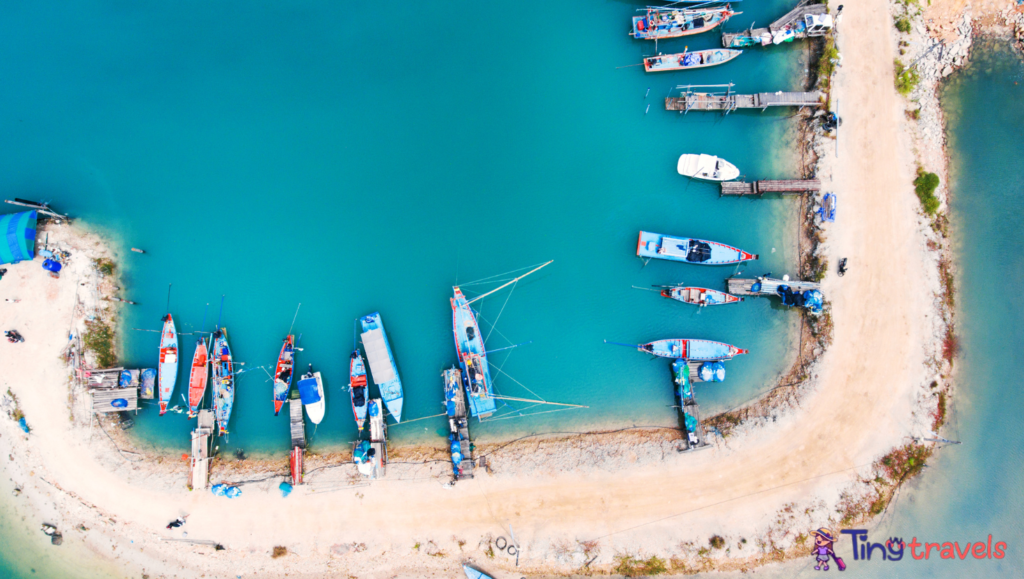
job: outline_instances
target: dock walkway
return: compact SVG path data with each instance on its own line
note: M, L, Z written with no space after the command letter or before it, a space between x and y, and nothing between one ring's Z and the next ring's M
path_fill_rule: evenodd
M214 431L214 414L212 410L199 410L197 428L191 432L191 459L190 464L189 487L193 490L203 490L207 488L209 482L210 468L212 461L210 454L211 444L211 438Z
M821 284L817 282L793 280L786 281L782 280L764 277L751 279L737 278L730 278L727 280L728 288L728 293L735 295L758 295L775 294L778 287L782 285L786 285L793 291L821 290ZM757 282L761 282L761 292L752 292L752 285Z
M720 192L721 196L758 196L768 193L779 193L785 195L800 195L808 192L815 193L819 192L822 186L819 179L805 179L803 180L763 180L752 182L736 181L722 182Z
M81 380L86 386L91 397L93 413L106 413L138 410L138 370L128 372L134 377L126 386L121 387L121 379L124 368L111 368L113 369L87 370L81 370ZM125 405L113 405L116 400L125 400Z
M299 447L300 448L305 448L306 444L304 429L303 411L301 399L298 396L297 389L289 400L290 424L291 448Z
M375 479L384 477L386 473L387 453L386 433L387 427L383 412L379 412L376 416L370 416L370 446L374 456L370 459L372 464L372 473L370 478ZM375 400L379 408L384 409L380 399Z
M453 433L457 434L462 450L463 458L460 468L458 479L467 478L473 478L475 464L468 427L468 415L464 388L456 388L455 403L455 415L450 421L450 427Z
M676 87L681 91L680 97L666 97L665 102L666 110L683 112L696 111L714 111L728 113L740 109L759 109L763 111L770 107L786 106L805 107L816 107L822 105L822 96L818 91L804 92L785 92L781 91L770 93L740 94L733 93L731 89L734 84L724 85L688 85ZM704 88L720 90L711 92L701 92Z

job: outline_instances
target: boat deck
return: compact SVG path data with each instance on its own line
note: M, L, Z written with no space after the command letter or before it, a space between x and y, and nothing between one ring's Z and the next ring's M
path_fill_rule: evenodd
M210 455L211 439L214 429L214 415L212 410L200 410L198 416L198 424L196 429L191 432L191 455L189 481L189 487L194 490L205 490L209 483L209 476L212 459Z
M736 181L722 182L720 192L721 196L758 196L768 193L778 193L784 195L799 195L810 192L815 193L821 190L820 180L816 179L790 180L764 180L752 182Z
M728 278L727 283L729 293L736 295L746 295L750 296L761 295L776 295L776 291L779 286L785 285L794 291L821 290L821 284L817 282L793 280L787 281L771 278L756 279L734 278ZM761 291L756 293L752 291L753 284L759 281L762 283Z

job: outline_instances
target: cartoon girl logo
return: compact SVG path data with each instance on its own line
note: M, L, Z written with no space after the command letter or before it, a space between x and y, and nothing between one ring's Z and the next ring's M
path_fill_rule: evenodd
M826 571L829 570L829 564L830 557L834 560L839 571L845 571L846 566L842 559L837 556L833 548L836 539L834 535L829 529L820 528L814 532L815 540L815 546L812 553L816 556L817 565L813 569Z

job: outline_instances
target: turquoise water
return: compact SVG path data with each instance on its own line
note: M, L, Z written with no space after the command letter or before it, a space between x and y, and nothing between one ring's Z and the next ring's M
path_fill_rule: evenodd
M450 286L553 259L555 264L519 284L504 310L504 292L480 303L484 321L502 315L488 349L533 340L529 346L495 355L493 362L531 391L500 375L495 382L503 395L585 404L589 409L484 424L474 432L485 437L598 425L674 424L668 363L602 343L606 339L635 343L670 337L696 337L727 341L753 352L731 363L726 384L702 389L700 399L710 411L739 404L767 388L789 361L797 313L779 309L763 299L704 313L629 286L687 281L719 288L735 268L704 269L656 262L641 270L634 243L640 228L721 240L765 256L748 273L791 272L796 268L794 200L722 200L710 184L690 184L674 172L677 155L692 151L722 154L753 178L791 175L787 113L682 116L663 111L662 99L676 83L737 81L737 91L798 89L803 44L750 53L720 69L648 77L634 64L653 46L626 37L633 5L550 2L531 10L456 1L442 7L406 6L382 34L378 4L292 4L251 9L247 3L189 3L163 7L80 5L22 6L5 21L0 46L14 57L0 65L7 89L2 94L0 177L3 196L41 198L147 254L123 253L125 296L142 304L126 311L125 365L146 367L156 363L158 335L131 329L158 329L171 283L170 307L182 332L213 327L224 295L223 317L236 357L252 368L273 363L299 303L294 332L302 335L298 367L312 363L324 373L329 409L312 440L315 447L343 443L356 434L345 392L355 317L380 310L405 384L407 420L442 412L440 370L456 361L451 335ZM267 375L259 370L240 376L230 436L221 449L284 450L289 442L286 417L273 418ZM143 442L185 450L190 426L182 414L157 418L152 406L141 413L134 431ZM436 440L436 418L391 429L393 438ZM782 0L754 5L736 26L784 12ZM661 49L711 47L719 35L709 34ZM184 361L190 360L195 338L182 337ZM485 27L452 26L468 16Z

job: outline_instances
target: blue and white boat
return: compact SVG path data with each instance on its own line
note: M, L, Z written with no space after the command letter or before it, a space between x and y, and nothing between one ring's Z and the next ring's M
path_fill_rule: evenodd
M469 566L464 564L463 569L467 579L493 579L493 577L482 572Z
M459 288L455 287L451 303L453 310L453 330L456 348L463 373L465 387L471 414L479 419L489 416L495 412L496 407L483 338L471 307Z
M715 341L698 339L667 339L639 345L637 350L661 357L687 360L704 361L714 361L727 360L737 355L750 353L749 351L735 346Z
M385 406L396 422L400 422L403 404L403 391L396 363L386 335L379 312L359 318L362 330L361 336L370 368L370 374L374 382L378 387Z
M221 328L212 335L212 348L210 352L210 359L212 367L212 383L214 415L217 421L219 436L228 434L228 426L233 406L235 390L234 384L235 378L233 367L233 359L226 335L226 328Z
M324 417L326 408L323 384L320 372L314 372L311 363L308 372L302 376L298 383L299 395L307 415L312 423L319 424Z
M676 237L642 231L639 235L637 250L637 255L643 258L652 258L663 259L701 265L730 265L758 259L759 255L717 242L692 238Z

